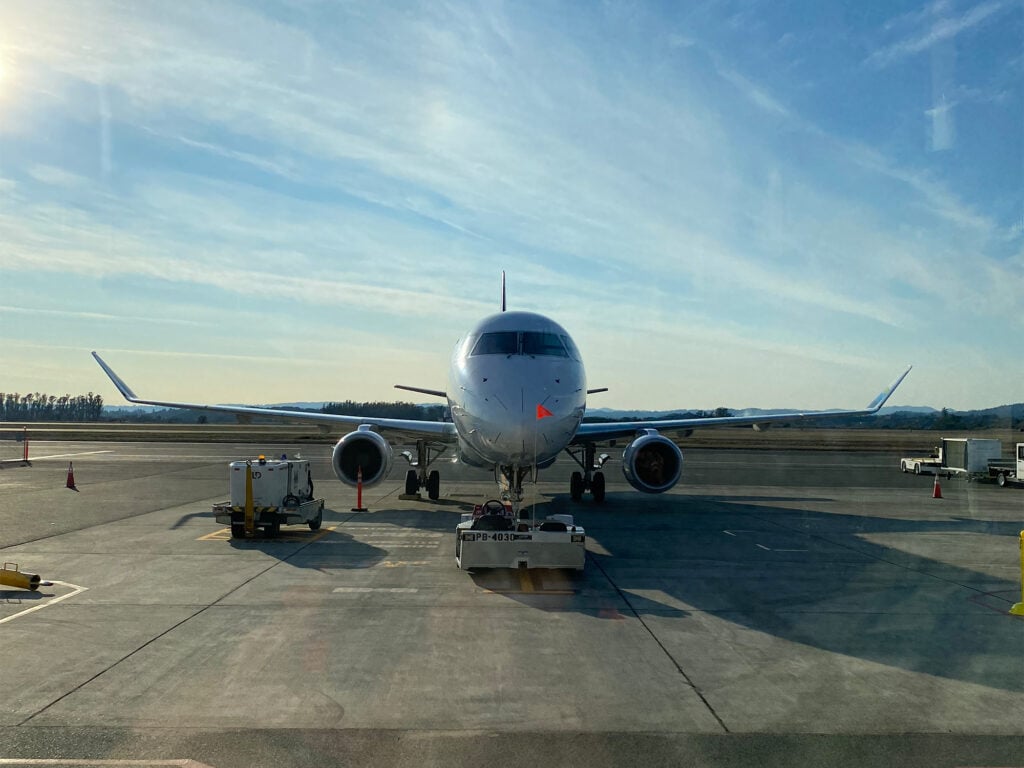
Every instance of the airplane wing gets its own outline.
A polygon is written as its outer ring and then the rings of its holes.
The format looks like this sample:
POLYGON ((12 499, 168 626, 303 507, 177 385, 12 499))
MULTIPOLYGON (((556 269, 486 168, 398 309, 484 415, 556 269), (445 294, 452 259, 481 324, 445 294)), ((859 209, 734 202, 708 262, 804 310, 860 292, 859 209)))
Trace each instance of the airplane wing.
POLYGON ((632 437, 639 431, 649 429, 667 432, 692 430, 698 428, 750 425, 758 426, 781 422, 791 422, 805 420, 819 420, 842 416, 854 416, 874 414, 881 408, 911 370, 912 366, 908 366, 906 370, 895 379, 889 387, 877 395, 863 410, 838 410, 798 413, 767 414, 756 416, 694 418, 654 421, 642 421, 581 424, 573 440, 574 444, 632 437))
POLYGON ((266 417, 278 420, 324 424, 371 425, 382 431, 391 430, 413 437, 425 437, 441 440, 454 440, 456 436, 454 423, 442 422, 351 416, 321 413, 300 412, 280 409, 244 406, 200 404, 142 399, 137 396, 94 350, 92 355, 126 400, 133 403, 166 407, 229 413, 241 417, 266 417))

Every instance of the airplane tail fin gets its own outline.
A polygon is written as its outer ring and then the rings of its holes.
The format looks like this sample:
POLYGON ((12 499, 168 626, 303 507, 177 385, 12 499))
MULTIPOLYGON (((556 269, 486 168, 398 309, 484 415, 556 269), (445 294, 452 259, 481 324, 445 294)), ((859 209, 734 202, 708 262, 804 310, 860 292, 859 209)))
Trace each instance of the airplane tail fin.
POLYGON ((506 299, 506 285, 505 272, 506 271, 502 270, 501 289, 501 312, 505 312, 507 308, 506 299))

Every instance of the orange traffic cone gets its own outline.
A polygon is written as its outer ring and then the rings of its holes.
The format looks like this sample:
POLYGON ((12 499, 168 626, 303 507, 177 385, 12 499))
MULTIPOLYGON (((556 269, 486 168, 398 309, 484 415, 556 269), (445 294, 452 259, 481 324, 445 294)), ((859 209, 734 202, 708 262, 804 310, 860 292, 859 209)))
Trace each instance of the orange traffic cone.
POLYGON ((369 510, 363 506, 362 497, 362 473, 361 464, 357 468, 357 502, 356 507, 351 508, 351 511, 356 512, 366 512, 369 510))
POLYGON ((69 461, 69 466, 66 483, 66 488, 74 490, 77 490, 75 483, 74 475, 73 470, 73 463, 69 461))
POLYGON ((941 488, 939 481, 939 476, 936 472, 933 488, 933 493, 932 498, 936 498, 939 499, 943 498, 941 488))

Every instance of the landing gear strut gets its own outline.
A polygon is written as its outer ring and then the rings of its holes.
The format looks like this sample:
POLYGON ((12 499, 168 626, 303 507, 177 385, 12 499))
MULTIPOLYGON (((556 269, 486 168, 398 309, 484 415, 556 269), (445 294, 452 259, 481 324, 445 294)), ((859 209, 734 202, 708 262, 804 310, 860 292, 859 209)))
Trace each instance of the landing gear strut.
POLYGON ((586 443, 580 448, 566 448, 566 451, 581 468, 582 472, 574 471, 570 478, 570 496, 573 501, 581 501, 585 491, 590 491, 595 502, 603 502, 605 498, 605 478, 601 468, 610 457, 606 454, 596 455, 596 445, 592 443, 586 443))
POLYGON ((503 501, 507 501, 511 503, 515 516, 518 517, 520 508, 523 498, 523 480, 532 473, 532 467, 513 466, 500 466, 495 468, 496 480, 502 489, 501 496, 503 501))
POLYGON ((439 472, 435 470, 428 472, 429 466, 447 450, 447 446, 439 446, 419 439, 416 443, 416 459, 407 451, 403 451, 402 455, 412 468, 407 471, 405 482, 405 494, 411 496, 416 495, 421 487, 426 488, 428 497, 432 500, 437 500, 440 495, 440 479, 439 472))

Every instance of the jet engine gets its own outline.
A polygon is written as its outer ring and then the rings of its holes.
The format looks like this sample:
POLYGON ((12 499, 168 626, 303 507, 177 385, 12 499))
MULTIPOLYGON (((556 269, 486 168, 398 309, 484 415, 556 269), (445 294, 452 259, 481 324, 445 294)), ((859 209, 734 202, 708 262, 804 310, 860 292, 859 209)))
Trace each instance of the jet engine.
POLYGON ((634 440, 624 448, 622 460, 623 473, 630 484, 639 491, 649 493, 661 493, 669 490, 680 480, 683 458, 681 451, 673 441, 659 434, 654 430, 647 430, 644 434, 634 440))
POLYGON ((363 485, 368 487, 377 484, 388 476, 392 463, 393 451, 386 439, 366 425, 361 425, 356 431, 348 433, 336 444, 332 452, 332 466, 335 473, 342 482, 351 486, 356 486, 358 473, 361 467, 363 485))

